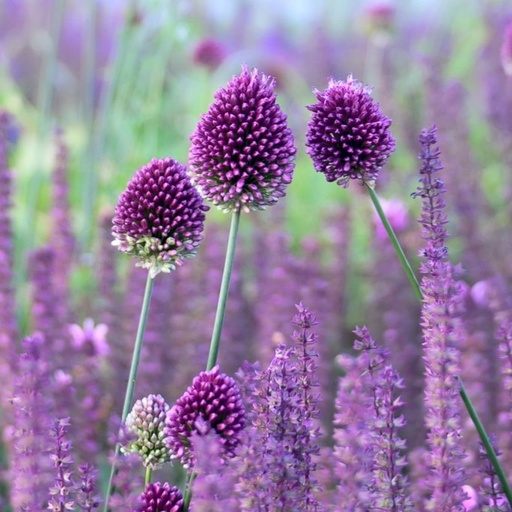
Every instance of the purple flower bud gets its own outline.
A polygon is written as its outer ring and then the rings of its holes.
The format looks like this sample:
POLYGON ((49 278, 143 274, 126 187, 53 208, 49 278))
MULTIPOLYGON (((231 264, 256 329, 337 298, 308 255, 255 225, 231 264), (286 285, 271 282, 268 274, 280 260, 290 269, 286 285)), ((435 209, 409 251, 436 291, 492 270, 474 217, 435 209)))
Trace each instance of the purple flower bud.
POLYGON ((167 446, 171 453, 171 458, 180 459, 185 467, 193 466, 194 462, 190 439, 193 431, 205 436, 212 428, 217 434, 224 450, 224 455, 232 457, 240 439, 240 435, 245 426, 246 420, 245 411, 238 387, 233 379, 225 374, 219 372, 219 367, 215 366, 212 370, 203 372, 194 378, 192 384, 187 390, 177 401, 167 414, 165 433, 167 446))
POLYGON ((286 125, 286 116, 276 102, 276 96, 274 92, 275 79, 260 73, 255 69, 250 72, 244 65, 241 75, 233 77, 225 89, 220 89, 215 95, 215 100, 206 114, 201 119, 191 137, 192 144, 190 152, 190 173, 193 183, 197 185, 203 196, 225 211, 246 210, 260 210, 272 204, 285 195, 285 189, 292 179, 296 149, 291 131, 286 125))
POLYGON ((167 482, 163 484, 158 482, 154 483, 148 483, 145 490, 141 495, 139 499, 140 502, 136 512, 182 512, 184 503, 183 497, 181 491, 175 486, 171 487, 167 482))
POLYGON ((392 121, 381 112, 379 106, 370 95, 371 89, 354 80, 350 75, 346 82, 330 80, 328 87, 324 92, 314 91, 319 103, 307 107, 312 113, 312 119, 308 125, 306 145, 316 171, 324 173, 328 182, 336 181, 340 185, 346 187, 351 179, 360 179, 369 183, 376 179, 379 171, 395 148, 395 141, 389 130, 392 121))
POLYGON ((151 395, 136 401, 131 411, 126 418, 126 429, 128 434, 132 434, 135 438, 122 451, 138 453, 142 457, 144 466, 154 468, 170 460, 169 453, 165 443, 164 429, 166 416, 169 407, 161 395, 151 395))
POLYGON ((202 238, 203 224, 208 207, 202 203, 202 199, 187 177, 185 166, 170 158, 153 160, 137 172, 119 199, 113 222, 114 245, 118 247, 120 251, 125 252, 139 259, 138 266, 149 269, 152 278, 161 271, 168 272, 181 264, 185 258, 193 257, 202 238))
POLYGON ((199 66, 203 66, 212 71, 219 67, 227 55, 227 50, 223 44, 219 40, 212 38, 206 38, 198 42, 193 51, 193 62, 199 66))

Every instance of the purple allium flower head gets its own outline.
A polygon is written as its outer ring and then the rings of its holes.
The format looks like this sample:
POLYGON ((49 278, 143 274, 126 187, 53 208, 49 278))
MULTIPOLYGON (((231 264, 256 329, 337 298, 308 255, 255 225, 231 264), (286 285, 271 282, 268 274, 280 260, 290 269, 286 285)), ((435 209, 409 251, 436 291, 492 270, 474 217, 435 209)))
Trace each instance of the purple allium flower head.
POLYGON ((370 95, 371 89, 348 76, 347 81, 336 81, 331 79, 326 90, 322 92, 314 90, 318 102, 307 107, 313 114, 308 127, 306 145, 316 171, 324 173, 328 182, 336 181, 340 185, 346 187, 351 179, 359 179, 371 183, 376 179, 379 171, 395 148, 395 141, 389 130, 392 121, 381 112, 379 106, 370 95))
POLYGON ((138 267, 148 268, 153 278, 159 271, 168 272, 183 263, 183 259, 193 257, 202 238, 203 224, 205 217, 204 213, 208 209, 187 176, 185 167, 169 157, 164 159, 154 159, 136 173, 119 199, 113 222, 114 245, 118 246, 119 250, 127 253, 139 259, 138 267))
POLYGON ((272 77, 259 73, 257 69, 250 71, 244 66, 240 75, 233 78, 226 87, 219 90, 209 110, 201 119, 191 137, 192 144, 190 152, 190 174, 193 182, 204 196, 224 211, 246 210, 260 210, 272 204, 285 195, 285 189, 292 179, 296 149, 292 133, 286 122, 286 117, 277 103, 274 91, 275 81, 272 77))
POLYGON ((164 484, 157 482, 155 483, 147 483, 145 490, 141 495, 139 499, 140 503, 137 509, 137 512, 183 512, 184 501, 181 491, 175 486, 171 487, 166 481, 164 484))
POLYGON ((126 419, 127 434, 131 434, 136 438, 122 450, 126 452, 136 452, 142 457, 144 466, 154 468, 170 460, 169 452, 165 444, 165 439, 164 430, 166 417, 169 407, 161 395, 149 395, 136 402, 126 419))
POLYGON ((205 67, 212 71, 218 68, 227 55, 227 50, 223 44, 219 40, 212 38, 205 38, 197 43, 193 51, 192 59, 195 64, 205 67))
POLYGON ((165 433, 167 446, 171 453, 171 458, 179 459, 187 467, 193 465, 194 461, 190 439, 194 431, 204 435, 211 429, 217 433, 224 449, 224 455, 232 457, 246 423, 245 410, 238 387, 233 379, 225 374, 219 372, 219 367, 215 366, 212 370, 202 372, 194 378, 192 384, 187 390, 177 401, 167 414, 165 433))

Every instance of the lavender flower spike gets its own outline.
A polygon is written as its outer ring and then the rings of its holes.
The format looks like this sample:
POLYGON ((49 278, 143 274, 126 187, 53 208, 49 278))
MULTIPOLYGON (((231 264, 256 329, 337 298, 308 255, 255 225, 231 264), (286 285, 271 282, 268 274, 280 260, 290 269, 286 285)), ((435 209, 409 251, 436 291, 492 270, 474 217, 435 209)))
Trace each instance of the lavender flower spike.
POLYGON ((141 495, 139 499, 140 503, 136 510, 139 512, 182 512, 184 503, 183 497, 180 490, 176 486, 171 487, 167 482, 163 484, 157 482, 147 484, 145 490, 141 495))
POLYGON ((180 459, 185 467, 194 466, 194 457, 192 452, 190 439, 193 432, 205 435, 212 429, 219 435, 219 439, 224 449, 224 456, 233 456, 235 448, 239 444, 241 432, 244 428, 246 421, 245 410, 238 387, 233 379, 225 374, 219 372, 219 367, 215 366, 212 370, 202 372, 193 379, 193 383, 170 410, 167 414, 165 431, 166 435, 166 443, 171 453, 171 458, 180 459))
POLYGON ((285 189, 292 179, 294 165, 293 161, 296 151, 292 134, 286 123, 286 116, 276 102, 276 96, 274 92, 275 80, 255 70, 250 71, 244 66, 239 76, 234 76, 227 86, 216 93, 214 102, 202 117, 191 137, 192 145, 190 151, 190 175, 193 183, 197 185, 203 196, 225 211, 260 210, 272 204, 285 195, 285 189))
POLYGON ((325 92, 314 91, 319 102, 307 107, 313 114, 308 127, 306 145, 316 171, 324 173, 328 182, 336 181, 340 185, 346 187, 351 179, 359 179, 367 183, 373 183, 376 179, 379 171, 395 148, 395 141, 389 130, 392 121, 381 112, 378 103, 374 102, 370 94, 371 90, 349 76, 346 81, 336 81, 331 79, 325 92))
POLYGON ((169 157, 164 159, 154 159, 136 173, 119 199, 113 222, 113 235, 115 239, 112 243, 121 251, 139 259, 138 266, 148 269, 152 278, 161 271, 168 272, 181 264, 185 258, 193 257, 202 238, 203 224, 208 207, 202 203, 202 199, 187 177, 185 167, 169 157))

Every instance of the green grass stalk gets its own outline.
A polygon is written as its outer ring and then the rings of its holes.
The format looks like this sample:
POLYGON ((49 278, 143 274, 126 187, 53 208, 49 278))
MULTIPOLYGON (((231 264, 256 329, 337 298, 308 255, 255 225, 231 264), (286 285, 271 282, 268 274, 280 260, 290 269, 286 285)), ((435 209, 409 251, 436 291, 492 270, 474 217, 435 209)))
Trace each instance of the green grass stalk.
MULTIPOLYGON (((130 411, 132 404, 141 351, 149 310, 154 281, 149 272, 148 273, 139 322, 132 358, 131 364, 122 413, 121 422, 123 424, 130 411)), ((104 512, 108 512, 108 504, 113 486, 113 481, 116 471, 116 462, 119 455, 121 447, 117 442, 116 445, 107 488, 104 507, 104 512)))

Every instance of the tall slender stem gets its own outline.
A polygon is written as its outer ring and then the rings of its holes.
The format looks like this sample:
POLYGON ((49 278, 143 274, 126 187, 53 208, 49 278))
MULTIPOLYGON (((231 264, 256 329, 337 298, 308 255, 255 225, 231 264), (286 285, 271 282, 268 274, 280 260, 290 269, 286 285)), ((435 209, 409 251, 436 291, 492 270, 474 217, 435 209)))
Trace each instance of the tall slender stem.
MULTIPOLYGON (((485 448, 488 456, 500 481, 501 485, 510 505, 512 506, 512 492, 500 463, 490 442, 485 429, 479 418, 478 414, 467 393, 461 378, 457 377, 460 387, 459 393, 463 402, 485 448)), ((378 197, 373 188, 370 184, 365 183, 369 191, 373 203, 383 224, 392 243, 398 257, 408 277, 417 299, 421 302, 423 301, 423 294, 419 284, 409 262, 406 257, 394 232, 382 208, 378 197)))
POLYGON ((236 243, 240 219, 240 210, 233 211, 231 222, 223 273, 219 295, 215 320, 212 335, 207 365, 207 370, 211 370, 215 366, 217 359, 222 329, 229 290, 231 277, 233 266, 236 243))
MULTIPOLYGON (((237 236, 239 227, 241 210, 240 209, 233 211, 232 215, 225 260, 215 319, 206 370, 211 370, 216 364, 219 348, 222 329, 230 285, 231 276, 233 267, 237 236)), ((197 475, 195 472, 190 472, 187 477, 184 499, 184 512, 188 511, 192 495, 192 484, 197 475)))
POLYGON ((506 496, 509 503, 512 507, 512 492, 502 467, 498 460, 496 453, 491 443, 483 425, 473 404, 467 393, 464 385, 461 379, 458 376, 457 379, 460 385, 460 394, 472 421, 478 433, 483 445, 500 481, 503 491, 506 496))
POLYGON ((384 226, 401 264, 411 284, 414 294, 419 301, 423 301, 423 295, 419 283, 413 270, 397 238, 397 237, 384 212, 378 197, 374 189, 371 184, 364 182, 369 192, 370 197, 379 216, 384 226))
MULTIPOLYGON (((124 423, 129 413, 132 403, 143 340, 145 330, 148 316, 154 280, 148 271, 146 284, 137 333, 133 352, 130 371, 126 391, 121 420, 124 423)), ((116 472, 116 461, 121 449, 120 443, 116 443, 106 495, 104 507, 104 512, 108 512, 108 504, 112 489, 113 480, 116 472)))

